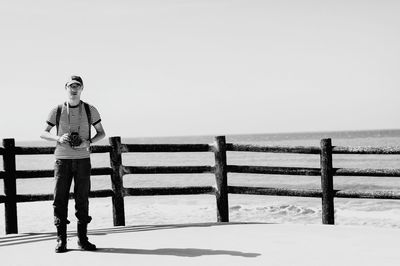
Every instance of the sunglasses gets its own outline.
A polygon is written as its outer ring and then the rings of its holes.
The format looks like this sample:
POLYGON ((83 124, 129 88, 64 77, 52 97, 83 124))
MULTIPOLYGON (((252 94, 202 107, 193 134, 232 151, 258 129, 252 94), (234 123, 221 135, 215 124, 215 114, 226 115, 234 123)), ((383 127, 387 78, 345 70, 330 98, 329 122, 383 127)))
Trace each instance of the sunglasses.
POLYGON ((77 83, 73 83, 67 86, 70 88, 74 88, 74 89, 78 88, 78 89, 83 87, 79 84, 77 83))

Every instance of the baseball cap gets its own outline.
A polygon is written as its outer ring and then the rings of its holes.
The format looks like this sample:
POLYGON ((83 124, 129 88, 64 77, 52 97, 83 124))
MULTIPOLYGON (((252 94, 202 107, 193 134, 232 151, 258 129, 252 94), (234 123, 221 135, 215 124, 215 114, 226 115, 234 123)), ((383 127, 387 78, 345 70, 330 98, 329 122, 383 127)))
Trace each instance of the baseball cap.
POLYGON ((77 84, 81 84, 79 85, 83 86, 83 81, 81 77, 79 76, 73 75, 73 77, 72 75, 68 81, 67 80, 66 86, 68 86, 75 83, 77 84))

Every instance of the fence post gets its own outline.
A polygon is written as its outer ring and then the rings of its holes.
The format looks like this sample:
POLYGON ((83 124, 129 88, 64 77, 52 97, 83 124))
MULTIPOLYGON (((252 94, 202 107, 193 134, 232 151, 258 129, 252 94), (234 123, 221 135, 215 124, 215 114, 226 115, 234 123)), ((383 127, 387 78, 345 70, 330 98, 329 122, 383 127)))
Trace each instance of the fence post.
POLYGON ((320 167, 321 165, 321 177, 322 199, 322 220, 323 224, 334 224, 334 200, 333 181, 333 177, 332 154, 332 148, 331 139, 322 139, 320 144, 321 148, 320 167))
POLYGON ((112 189, 114 194, 112 198, 113 210, 113 220, 114 226, 125 226, 124 198, 123 177, 122 163, 121 138, 119 137, 110 137, 109 142, 111 146, 110 157, 110 162, 112 170, 111 178, 112 184, 112 189))
POLYGON ((229 222, 229 211, 228 196, 227 173, 226 143, 225 136, 216 136, 215 139, 215 148, 214 152, 215 156, 215 173, 217 189, 216 193, 217 209, 217 222, 229 222))
POLYGON ((6 197, 5 206, 5 228, 6 234, 17 234, 18 232, 17 210, 16 193, 16 170, 15 147, 15 139, 3 139, 2 143, 4 148, 3 163, 4 170, 5 174, 4 179, 4 193, 6 197))

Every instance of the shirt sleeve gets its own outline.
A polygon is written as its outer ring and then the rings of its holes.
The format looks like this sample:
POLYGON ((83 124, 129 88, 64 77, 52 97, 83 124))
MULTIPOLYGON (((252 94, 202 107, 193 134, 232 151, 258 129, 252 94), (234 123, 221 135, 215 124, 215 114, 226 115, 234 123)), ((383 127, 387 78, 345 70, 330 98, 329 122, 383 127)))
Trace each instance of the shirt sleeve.
POLYGON ((95 106, 90 105, 91 119, 91 123, 93 126, 101 122, 101 118, 99 113, 97 109, 97 108, 93 107, 95 106))
POLYGON ((47 121, 46 121, 48 125, 54 127, 56 124, 56 115, 58 107, 59 106, 57 106, 53 108, 50 112, 47 118, 47 121))

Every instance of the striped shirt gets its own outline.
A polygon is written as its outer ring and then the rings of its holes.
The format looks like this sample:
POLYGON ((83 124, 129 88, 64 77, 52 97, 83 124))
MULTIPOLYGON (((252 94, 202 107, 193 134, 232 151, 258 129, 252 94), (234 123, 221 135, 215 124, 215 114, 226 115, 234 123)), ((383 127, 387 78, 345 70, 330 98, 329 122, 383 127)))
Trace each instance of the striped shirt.
MULTIPOLYGON (((63 104, 59 123, 58 136, 61 136, 66 133, 78 132, 80 137, 85 140, 89 140, 89 126, 88 119, 82 100, 78 105, 74 106, 69 106, 70 118, 69 120, 68 117, 67 107, 66 103, 63 104)), ((90 157, 90 151, 85 148, 79 149, 73 148, 68 144, 62 144, 57 142, 55 151, 55 155, 56 159, 81 159, 90 157)), ((91 119, 90 124, 95 125, 102 121, 101 120, 100 115, 97 109, 93 106, 89 104, 91 115, 91 119)), ((56 115, 58 107, 57 106, 51 110, 46 121, 48 125, 52 126, 56 126, 56 115)))

